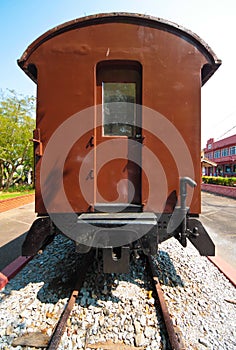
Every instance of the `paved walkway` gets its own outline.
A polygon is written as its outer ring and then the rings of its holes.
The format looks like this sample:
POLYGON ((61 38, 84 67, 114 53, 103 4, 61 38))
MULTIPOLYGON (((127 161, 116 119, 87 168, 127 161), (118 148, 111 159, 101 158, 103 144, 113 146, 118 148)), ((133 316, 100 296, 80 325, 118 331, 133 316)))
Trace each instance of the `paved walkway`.
MULTIPOLYGON (((32 223, 36 219, 36 215, 34 212, 34 203, 30 203, 17 208, 5 211, 0 214, 0 271, 7 265, 21 254, 21 247, 25 236, 32 223)), ((12 200, 11 205, 15 204, 12 200)))
POLYGON ((209 193, 202 192, 202 213, 200 217, 201 221, 204 225, 215 244, 216 248, 216 255, 224 260, 229 264, 236 269, 236 199, 233 199, 209 193))

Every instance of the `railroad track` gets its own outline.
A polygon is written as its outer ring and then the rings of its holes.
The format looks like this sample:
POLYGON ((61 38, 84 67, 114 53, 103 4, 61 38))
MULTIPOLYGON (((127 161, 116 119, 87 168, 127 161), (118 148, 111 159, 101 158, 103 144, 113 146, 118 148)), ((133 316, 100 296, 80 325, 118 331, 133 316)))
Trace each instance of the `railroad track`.
MULTIPOLYGON (((85 272, 83 265, 83 257, 75 255, 73 244, 62 236, 58 236, 44 251, 28 263, 24 270, 14 277, 0 294, 0 343, 14 350, 13 346, 30 346, 36 347, 36 337, 40 334, 40 348, 52 347, 60 349, 73 348, 83 349, 88 348, 93 349, 99 348, 116 350, 159 349, 184 349, 179 330, 176 325, 180 327, 186 343, 186 349, 202 349, 211 342, 217 348, 222 348, 219 338, 215 340, 206 336, 207 325, 211 331, 212 319, 218 325, 217 333, 212 334, 227 334, 226 340, 230 350, 235 348, 233 339, 231 335, 233 331, 232 326, 223 324, 223 332, 219 333, 219 318, 226 315, 225 321, 233 319, 235 308, 235 289, 205 260, 201 263, 200 258, 196 257, 197 261, 192 262, 192 248, 190 261, 180 250, 175 253, 174 259, 170 260, 168 253, 160 251, 159 256, 147 260, 139 259, 131 263, 130 273, 118 275, 102 273, 101 259, 94 259, 93 263, 84 265, 92 267, 85 277, 83 287, 80 273, 75 286, 74 277, 76 273, 76 266, 80 266, 79 271, 85 272), (169 340, 161 314, 159 301, 155 302, 156 294, 160 294, 160 284, 155 277, 159 277, 173 322, 166 320, 168 332, 172 332, 169 340), (225 288, 221 288, 216 304, 215 299, 218 285, 214 284, 215 288, 212 292, 205 284, 204 273, 208 273, 208 282, 213 274, 225 288), (69 309, 65 306, 72 286, 74 286, 69 309), (52 334, 57 328, 61 331, 57 335, 57 342, 52 334), (64 315, 64 321, 58 322, 61 315, 64 315)), ((178 248, 173 242, 168 251, 173 251, 178 248)), ((161 304, 164 315, 168 314, 161 304)))
MULTIPOLYGON (((166 327, 168 338, 169 339, 165 341, 169 349, 176 350, 185 350, 185 348, 181 335, 180 331, 174 326, 169 313, 167 305, 165 301, 161 286, 156 273, 156 268, 155 264, 149 255, 146 259, 147 266, 150 274, 149 276, 152 282, 155 289, 158 300, 156 300, 157 312, 159 312, 159 305, 161 310, 164 322, 166 327)), ((74 289, 71 293, 70 297, 66 306, 52 335, 46 350, 54 350, 58 349, 60 342, 67 325, 67 323, 74 305, 75 304, 86 277, 86 274, 91 263, 92 263, 93 255, 89 254, 84 260, 79 272, 77 276, 77 280, 76 285, 74 289)), ((112 344, 108 342, 93 344, 88 344, 87 333, 86 333, 84 349, 88 348, 97 348, 97 346, 103 347, 103 344, 105 349, 109 349, 109 343, 111 349, 115 348, 115 345, 117 345, 117 349, 124 349, 128 348, 125 344, 117 343, 112 344)), ((136 347, 142 349, 144 347, 136 347)))
POLYGON ((62 337, 66 327, 67 321, 69 317, 73 307, 79 294, 80 290, 83 285, 89 266, 91 265, 94 254, 88 253, 84 258, 83 262, 80 267, 80 269, 77 273, 76 284, 74 289, 71 293, 70 297, 66 306, 61 316, 47 347, 48 350, 55 350, 58 348, 61 338, 62 337))
MULTIPOLYGON (((145 349, 147 345, 154 349, 162 348, 170 349, 169 343, 173 345, 172 349, 183 349, 175 338, 175 330, 168 341, 160 315, 160 311, 153 297, 155 293, 152 287, 152 282, 157 287, 157 278, 155 274, 155 263, 151 258, 147 259, 142 258, 132 261, 129 274, 102 274, 102 257, 95 259, 93 254, 82 255, 73 267, 73 272, 69 270, 62 275, 59 273, 62 266, 70 270, 70 260, 74 262, 76 257, 72 254, 73 245, 68 241, 65 246, 64 237, 57 237, 59 247, 67 252, 68 261, 61 259, 56 264, 59 268, 58 272, 54 271, 54 278, 48 278, 46 264, 52 264, 48 258, 51 254, 50 250, 54 251, 53 246, 48 246, 48 256, 44 259, 45 252, 37 257, 30 264, 41 270, 45 263, 45 271, 41 271, 38 281, 45 275, 48 283, 56 283, 55 288, 60 289, 60 284, 64 284, 64 289, 68 291, 74 283, 74 287, 67 302, 60 314, 50 307, 46 312, 46 318, 44 324, 48 322, 54 333, 45 333, 47 328, 39 323, 35 318, 42 319, 40 310, 36 310, 34 305, 30 318, 26 321, 29 325, 32 317, 37 325, 33 332, 20 334, 13 339, 12 346, 38 346, 49 349, 64 349, 63 341, 65 342, 68 335, 76 333, 78 337, 74 341, 75 346, 79 340, 81 349, 98 347, 106 349, 145 349), (72 325, 77 324, 80 329, 75 330, 72 325), (65 284, 65 273, 70 276, 65 284), (88 272, 88 268, 92 266, 92 271, 88 272), (96 330, 94 325, 100 323, 96 330), (119 337, 119 333, 123 333, 123 337, 119 337), (91 314, 86 316, 88 309, 91 314), (146 318, 142 315, 146 314, 146 318)), ((23 310, 18 317, 25 322, 25 314, 23 310)), ((59 293, 57 299, 66 298, 66 294, 59 293)), ((45 289, 43 300, 47 301, 47 289, 45 289)), ((168 322, 167 327, 168 333, 172 330, 168 322)), ((164 304, 162 299, 160 303, 162 310, 164 304)), ((31 273, 32 266, 29 270, 29 278, 31 273)), ((10 325, 8 333, 12 332, 10 325)), ((166 317, 166 310, 162 313, 166 317)), ((29 311, 31 306, 26 306, 29 311)), ((157 296, 161 291, 157 290, 157 296)), ((46 307, 42 307, 43 313, 46 307)))
POLYGON ((163 292, 156 272, 154 263, 151 256, 147 257, 153 283, 157 293, 158 299, 165 324, 172 350, 185 350, 184 342, 180 331, 177 327, 175 327, 170 316, 167 305, 165 301, 163 292))

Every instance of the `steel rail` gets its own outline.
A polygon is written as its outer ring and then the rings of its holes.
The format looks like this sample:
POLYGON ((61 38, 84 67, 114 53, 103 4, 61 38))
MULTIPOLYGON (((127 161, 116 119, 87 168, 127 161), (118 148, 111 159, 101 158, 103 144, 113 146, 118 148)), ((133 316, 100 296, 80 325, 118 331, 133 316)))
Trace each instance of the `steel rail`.
POLYGON ((176 331, 176 330, 171 319, 166 302, 164 298, 164 295, 158 278, 155 271, 153 262, 150 256, 148 256, 148 261, 152 276, 153 283, 155 287, 159 301, 163 317, 168 335, 172 350, 186 350, 182 339, 181 338, 180 332, 176 331))
POLYGON ((65 308, 62 314, 50 339, 49 343, 47 347, 47 350, 56 350, 58 347, 60 343, 61 338, 65 330, 67 321, 69 317, 78 296, 83 285, 85 278, 87 272, 89 267, 91 264, 94 254, 93 253, 89 253, 85 255, 83 262, 77 274, 77 279, 74 290, 72 292, 65 308))

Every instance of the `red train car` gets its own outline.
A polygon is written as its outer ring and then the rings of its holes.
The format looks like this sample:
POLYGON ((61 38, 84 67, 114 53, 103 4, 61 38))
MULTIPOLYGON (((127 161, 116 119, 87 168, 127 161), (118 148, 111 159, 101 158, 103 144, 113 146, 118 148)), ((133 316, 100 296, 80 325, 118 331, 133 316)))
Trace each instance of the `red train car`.
POLYGON ((46 241, 54 236, 55 228, 75 241, 77 252, 86 252, 93 248, 103 248, 104 272, 116 272, 128 270, 130 249, 141 249, 147 254, 155 254, 159 243, 174 236, 186 247, 186 238, 190 239, 202 255, 214 255, 214 244, 197 218, 200 212, 201 164, 200 160, 201 88, 222 63, 205 42, 188 30, 168 21, 144 15, 121 13, 95 15, 77 19, 58 26, 42 35, 31 44, 18 61, 19 65, 37 85, 37 107, 36 128, 34 132, 35 158, 36 211, 39 217, 30 230, 23 247, 23 255, 35 254, 46 241))

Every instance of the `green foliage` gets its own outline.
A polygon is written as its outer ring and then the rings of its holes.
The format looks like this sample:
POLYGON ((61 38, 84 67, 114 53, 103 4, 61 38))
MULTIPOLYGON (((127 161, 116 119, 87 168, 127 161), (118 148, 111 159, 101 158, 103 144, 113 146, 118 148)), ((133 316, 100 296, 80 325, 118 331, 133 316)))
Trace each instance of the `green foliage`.
POLYGON ((11 187, 7 189, 3 189, 2 192, 3 193, 23 193, 32 192, 34 191, 33 186, 33 185, 26 184, 20 185, 16 183, 17 184, 12 185, 11 187))
POLYGON ((18 181, 24 182, 27 178, 27 174, 33 167, 33 145, 30 139, 32 136, 32 132, 35 126, 35 121, 33 118, 33 114, 35 110, 35 97, 24 97, 17 94, 14 90, 10 90, 6 93, 0 92, 0 187, 8 188, 18 181))
POLYGON ((206 176, 202 176, 202 179, 203 183, 209 184, 213 184, 227 186, 236 186, 236 177, 226 177, 206 176))
POLYGON ((0 201, 3 200, 10 198, 14 198, 20 196, 31 194, 34 194, 34 189, 32 189, 32 186, 26 186, 24 185, 23 187, 19 186, 19 188, 14 186, 10 187, 8 191, 5 190, 5 189, 1 192, 0 193, 0 201))

